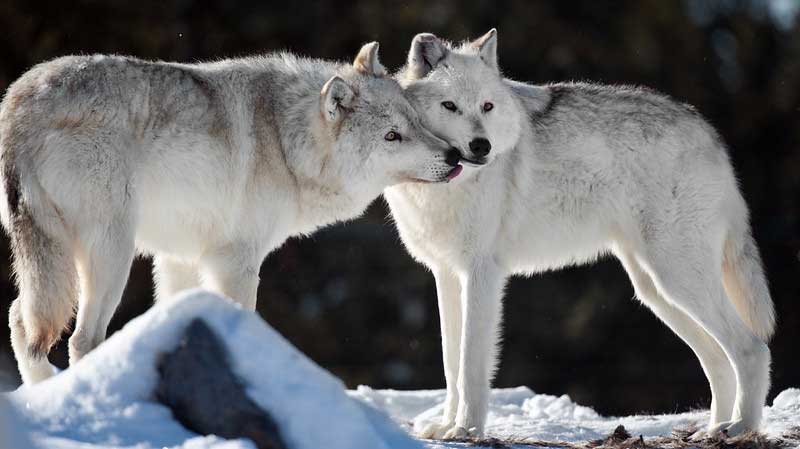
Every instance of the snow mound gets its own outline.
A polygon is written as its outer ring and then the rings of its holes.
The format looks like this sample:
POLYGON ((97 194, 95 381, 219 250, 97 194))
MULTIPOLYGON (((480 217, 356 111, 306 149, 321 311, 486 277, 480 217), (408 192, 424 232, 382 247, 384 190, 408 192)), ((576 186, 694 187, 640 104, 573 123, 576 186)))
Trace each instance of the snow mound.
POLYGON ((789 388, 778 394, 773 401, 773 405, 765 410, 765 418, 764 431, 769 434, 777 436, 794 428, 800 427, 800 389, 796 388, 789 388))
POLYGON ((19 418, 15 412, 4 397, 0 394, 0 448, 27 449, 34 449, 26 433, 20 431, 25 428, 20 422, 19 418))
POLYGON ((230 366, 244 384, 251 399, 273 416, 288 447, 295 449, 417 449, 425 447, 401 430, 381 412, 349 397, 340 381, 308 359, 255 314, 239 309, 229 301, 208 292, 193 289, 171 300, 160 302, 144 315, 134 320, 74 366, 48 380, 33 386, 24 386, 12 393, 0 396, 0 415, 4 399, 10 403, 11 420, 18 421, 13 427, 21 438, 31 435, 34 446, 19 441, 2 447, 77 449, 116 448, 255 449, 249 440, 226 440, 212 436, 200 436, 185 429, 174 419, 170 410, 154 400, 154 390, 159 378, 156 366, 160 356, 176 347, 187 325, 200 316, 224 342, 230 355, 230 366))

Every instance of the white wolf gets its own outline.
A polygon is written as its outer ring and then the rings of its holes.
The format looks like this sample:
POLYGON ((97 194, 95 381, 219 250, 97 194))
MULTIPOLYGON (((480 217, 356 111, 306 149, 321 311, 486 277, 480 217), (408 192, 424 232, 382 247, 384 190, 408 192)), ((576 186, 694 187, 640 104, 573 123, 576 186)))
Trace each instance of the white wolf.
POLYGON ((0 108, 0 163, 4 198, 0 218, 11 239, 20 296, 9 309, 12 344, 24 382, 36 382, 53 374, 46 354, 77 310, 76 326, 68 344, 72 363, 104 340, 107 326, 119 302, 136 252, 155 255, 156 297, 167 297, 179 289, 200 285, 227 296, 252 310, 255 306, 259 267, 266 255, 292 235, 307 234, 324 225, 358 216, 387 186, 406 181, 443 182, 458 174, 453 160, 446 157, 450 147, 426 130, 395 80, 387 76, 377 57, 377 42, 363 46, 352 66, 279 54, 196 65, 144 61, 116 56, 70 56, 35 66, 10 87, 0 108))
POLYGON ((646 89, 582 84, 531 86, 503 79, 497 67, 495 29, 475 41, 456 47, 429 34, 417 35, 412 43, 407 65, 397 76, 431 130, 461 151, 466 173, 448 185, 398 185, 384 191, 403 242, 412 255, 431 269, 436 279, 441 324, 447 394, 443 421, 422 431, 423 437, 450 438, 483 434, 490 383, 495 365, 504 283, 508 275, 536 273, 593 260, 605 253, 616 255, 630 276, 638 298, 694 350, 708 378, 713 396, 708 432, 726 431, 730 434, 758 428, 769 383, 770 354, 766 343, 773 332, 774 313, 757 248, 749 230, 748 213, 728 157, 715 131, 693 108, 646 89))

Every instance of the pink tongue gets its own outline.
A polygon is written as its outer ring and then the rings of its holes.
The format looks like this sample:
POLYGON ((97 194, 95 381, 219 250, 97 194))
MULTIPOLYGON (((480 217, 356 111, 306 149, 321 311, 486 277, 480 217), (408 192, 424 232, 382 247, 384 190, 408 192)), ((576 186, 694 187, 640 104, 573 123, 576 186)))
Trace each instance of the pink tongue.
POLYGON ((463 168, 463 166, 459 164, 458 163, 446 177, 449 181, 457 177, 461 172, 463 168))

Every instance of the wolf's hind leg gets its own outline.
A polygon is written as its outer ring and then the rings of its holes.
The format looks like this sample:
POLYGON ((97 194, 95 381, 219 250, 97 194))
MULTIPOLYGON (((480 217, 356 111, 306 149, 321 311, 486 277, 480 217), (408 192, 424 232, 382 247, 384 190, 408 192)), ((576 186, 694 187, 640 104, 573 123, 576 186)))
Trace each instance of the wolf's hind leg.
POLYGON ((723 430, 731 436, 750 430, 758 430, 769 385, 770 352, 767 346, 744 322, 728 298, 722 284, 721 271, 721 247, 717 252, 702 240, 685 245, 665 245, 651 250, 644 263, 658 290, 669 302, 695 320, 718 343, 731 363, 737 383, 736 395, 730 420, 716 425, 709 429, 710 434, 723 430))
POLYGON ((704 329, 685 313, 671 304, 660 295, 652 279, 641 267, 633 255, 623 250, 615 252, 630 277, 638 298, 646 305, 672 330, 690 347, 698 358, 709 382, 712 394, 711 409, 709 428, 731 419, 736 393, 736 378, 731 364, 720 346, 704 329))
POLYGON ((459 369, 462 323, 460 288, 459 279, 447 268, 437 268, 433 270, 436 281, 438 306, 439 310, 442 339, 443 362, 447 389, 447 394, 441 423, 434 423, 424 428, 418 436, 429 439, 433 438, 439 439, 454 426, 459 402, 459 396, 457 384, 459 375, 459 369))
MULTIPOLYGON (((27 337, 20 310, 20 305, 21 301, 18 299, 11 303, 9 314, 9 324, 11 332, 11 341, 12 347, 18 362, 18 366, 23 382, 29 384, 39 382, 48 378, 55 373, 55 368, 48 362, 47 353, 33 352, 30 351, 31 342, 27 337)), ((57 337, 51 337, 47 344, 48 348, 57 340, 57 337)))
POLYGON ((259 282, 259 269, 263 257, 252 246, 244 244, 231 244, 208 252, 202 256, 198 262, 198 267, 203 287, 223 295, 242 305, 246 310, 255 310, 257 297, 257 290, 259 282))
POLYGON ((35 383, 52 376, 54 370, 47 358, 50 349, 59 339, 72 317, 77 293, 77 277, 73 253, 64 229, 58 221, 47 221, 50 214, 41 214, 41 222, 36 220, 28 207, 20 207, 8 226, 14 255, 13 266, 20 296, 10 306, 9 321, 11 341, 23 382, 35 383))
POLYGON ((199 274, 196 266, 192 263, 179 260, 166 255, 156 255, 153 262, 154 268, 153 272, 155 281, 156 300, 162 300, 170 297, 180 291, 191 288, 197 287, 201 285, 199 274))
POLYGON ((81 286, 75 330, 69 341, 70 364, 73 364, 105 340, 107 328, 116 309, 120 302, 129 274, 135 251, 134 226, 129 212, 123 211, 109 221, 106 227, 100 227, 84 232, 82 239, 84 250, 79 259, 79 267, 81 286))

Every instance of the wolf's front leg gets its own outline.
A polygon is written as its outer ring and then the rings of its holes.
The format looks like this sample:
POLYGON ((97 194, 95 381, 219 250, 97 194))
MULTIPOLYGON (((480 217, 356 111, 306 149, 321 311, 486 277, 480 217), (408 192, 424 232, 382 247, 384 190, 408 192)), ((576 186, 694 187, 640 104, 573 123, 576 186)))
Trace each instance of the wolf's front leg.
POLYGON ((228 297, 240 304, 247 310, 255 310, 257 297, 257 289, 259 281, 259 270, 262 259, 254 249, 246 245, 229 245, 204 254, 198 264, 199 272, 203 287, 228 297))
POLYGON ((505 280, 505 273, 489 258, 479 261, 467 272, 461 275, 461 295, 463 311, 463 325, 461 343, 460 365, 457 386, 460 399, 456 417, 455 426, 444 435, 445 439, 482 436, 487 414, 491 379, 495 369, 497 358, 497 344, 499 336, 502 307, 502 292, 505 280))
POLYGON ((443 363, 447 388, 447 394, 441 423, 432 423, 419 433, 420 438, 431 438, 440 439, 450 430, 454 427, 459 401, 459 396, 457 386, 459 371, 462 324, 462 315, 459 278, 448 268, 438 268, 433 270, 436 281, 437 293, 442 339, 443 363))

